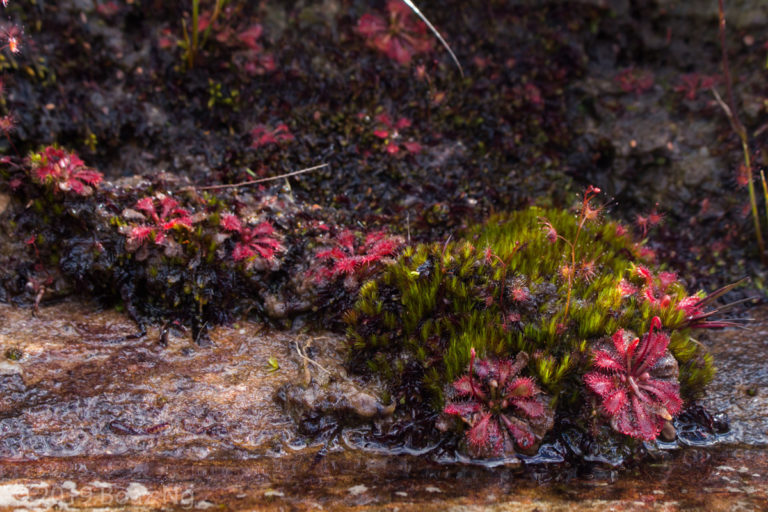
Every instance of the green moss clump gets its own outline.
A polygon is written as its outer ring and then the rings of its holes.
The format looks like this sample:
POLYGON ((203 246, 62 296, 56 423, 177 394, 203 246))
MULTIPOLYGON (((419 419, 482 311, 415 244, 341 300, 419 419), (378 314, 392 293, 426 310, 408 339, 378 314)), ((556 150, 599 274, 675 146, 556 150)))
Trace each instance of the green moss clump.
POLYGON ((439 412, 443 407, 445 387, 466 372, 472 347, 480 357, 512 358, 522 350, 532 355, 527 369, 557 401, 571 403, 578 399, 583 388, 582 376, 591 363, 590 347, 621 328, 640 334, 647 332, 652 318, 658 315, 671 336, 669 348, 680 364, 681 393, 689 397, 699 392, 714 374, 711 357, 690 338, 684 312, 677 306, 688 294, 672 273, 653 274, 643 266, 642 251, 619 223, 589 219, 594 210, 583 209, 580 216, 567 211, 532 207, 525 210, 492 217, 486 223, 469 231, 463 240, 410 247, 376 279, 363 284, 356 305, 346 314, 352 368, 382 376, 389 384, 389 390, 400 403, 424 403, 439 412))

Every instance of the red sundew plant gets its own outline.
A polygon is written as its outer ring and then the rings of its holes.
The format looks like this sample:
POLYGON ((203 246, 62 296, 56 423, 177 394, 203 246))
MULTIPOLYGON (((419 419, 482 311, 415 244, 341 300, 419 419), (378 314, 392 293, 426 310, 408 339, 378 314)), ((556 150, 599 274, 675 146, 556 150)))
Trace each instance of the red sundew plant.
POLYGON ((641 231, 643 239, 647 236, 649 229, 650 229, 659 225, 664 221, 664 214, 659 212, 655 206, 647 215, 636 214, 635 224, 641 231))
POLYGON ((281 123, 274 129, 262 124, 255 127, 250 132, 253 139, 251 146, 253 148, 258 148, 273 144, 279 144, 283 142, 289 142, 295 140, 288 127, 285 123, 281 123))
POLYGON ((704 75, 697 73, 688 73, 680 76, 680 81, 675 87, 675 91, 683 94, 685 99, 692 101, 695 100, 699 91, 710 89, 720 81, 720 77, 717 75, 704 75))
POLYGON ((232 254, 233 260, 237 262, 246 260, 251 261, 257 257, 257 256, 270 261, 275 256, 276 252, 282 249, 280 242, 275 237, 275 231, 272 225, 267 221, 262 222, 253 227, 243 226, 239 218, 232 214, 226 214, 221 217, 220 225, 226 231, 238 234, 240 239, 235 245, 232 254))
POLYGON ((2 41, 2 45, 0 48, 7 49, 12 53, 19 53, 21 49, 21 42, 22 30, 20 26, 12 23, 5 23, 0 30, 0 40, 2 41))
POLYGON ((623 70, 616 75, 614 79, 615 81, 623 91, 628 93, 633 92, 639 95, 649 90, 653 87, 655 80, 654 75, 651 71, 639 69, 632 67, 623 70))
POLYGON ((711 321, 709 318, 738 303, 750 300, 752 298, 747 298, 740 301, 729 303, 717 308, 707 310, 716 300, 733 289, 746 281, 746 278, 722 287, 707 295, 699 294, 688 296, 679 301, 676 307, 685 313, 685 319, 681 324, 673 326, 673 328, 700 328, 715 329, 727 327, 741 327, 741 324, 722 320, 711 321))
POLYGON ((234 60, 240 69, 251 75, 262 75, 274 71, 276 67, 274 56, 270 53, 266 52, 259 41, 263 32, 263 27, 259 24, 255 24, 236 34, 237 41, 246 48, 236 55, 234 60))
POLYGON ((186 209, 181 208, 176 200, 168 196, 158 195, 157 198, 147 197, 140 199, 132 210, 123 211, 123 216, 131 220, 151 221, 152 224, 146 223, 129 227, 127 234, 126 250, 131 251, 137 250, 150 240, 157 245, 169 245, 167 235, 171 232, 178 229, 191 230, 195 221, 186 209))
POLYGON ((633 293, 622 293, 623 296, 630 296, 638 293, 640 301, 648 303, 652 307, 661 310, 667 308, 673 300, 669 293, 671 285, 677 282, 677 277, 675 273, 671 272, 662 272, 655 276, 650 270, 641 265, 636 265, 633 270, 634 275, 642 278, 646 283, 640 288, 634 288, 627 284, 625 291, 633 293))
POLYGON ((623 297, 628 297, 637 294, 640 301, 645 302, 657 311, 661 311, 677 300, 674 308, 685 313, 684 320, 672 324, 668 323, 667 328, 673 330, 685 328, 707 328, 714 329, 728 327, 741 326, 737 323, 721 320, 713 321, 708 319, 739 302, 727 304, 718 308, 707 310, 716 300, 743 283, 746 279, 727 285, 707 295, 702 293, 673 298, 672 285, 678 282, 675 272, 661 272, 655 275, 648 269, 641 265, 636 265, 633 270, 634 274, 645 281, 644 285, 639 288, 623 280, 619 286, 623 297))
POLYGON ((592 352, 596 370, 583 376, 588 389, 601 398, 601 412, 608 417, 612 428, 620 433, 646 441, 656 440, 666 421, 670 421, 682 408, 682 401, 679 394, 678 365, 673 355, 668 351, 669 337, 661 331, 660 317, 653 317, 649 332, 640 339, 623 330, 617 331, 611 338, 611 342, 602 342, 592 352))
POLYGON ((31 155, 28 159, 32 180, 38 183, 53 185, 55 191, 70 192, 80 196, 87 196, 92 194, 93 190, 103 179, 103 175, 99 172, 86 166, 75 152, 69 153, 53 146, 48 146, 42 151, 31 155))
POLYGON ((460 418, 468 427, 466 438, 470 452, 480 456, 500 456, 514 452, 515 446, 523 450, 530 450, 537 440, 531 421, 547 422, 547 417, 551 415, 542 392, 531 377, 517 376, 528 363, 528 355, 521 351, 515 359, 493 360, 484 359, 475 362, 476 354, 473 347, 470 351, 469 371, 453 383, 454 397, 445 407, 443 413, 460 418))
POLYGON ((357 235, 350 230, 344 230, 332 239, 333 247, 319 251, 314 255, 319 263, 310 272, 316 282, 323 282, 332 280, 340 276, 350 276, 364 274, 371 271, 383 260, 395 255, 404 242, 401 236, 389 236, 385 231, 376 231, 367 234, 361 244, 357 235))
POLYGON ((414 141, 406 141, 400 142, 401 135, 400 131, 409 128, 412 124, 410 120, 404 117, 399 118, 396 122, 393 122, 389 115, 385 113, 381 113, 375 117, 376 128, 372 133, 377 137, 383 140, 386 144, 384 148, 386 152, 392 155, 397 154, 402 149, 412 154, 419 153, 422 149, 422 145, 414 141))
POLYGON ((411 9, 399 0, 388 0, 387 5, 388 17, 369 13, 363 15, 358 22, 356 32, 366 39, 366 45, 384 54, 401 65, 408 66, 415 55, 428 53, 432 50, 433 42, 427 31, 427 26, 415 17, 411 9))

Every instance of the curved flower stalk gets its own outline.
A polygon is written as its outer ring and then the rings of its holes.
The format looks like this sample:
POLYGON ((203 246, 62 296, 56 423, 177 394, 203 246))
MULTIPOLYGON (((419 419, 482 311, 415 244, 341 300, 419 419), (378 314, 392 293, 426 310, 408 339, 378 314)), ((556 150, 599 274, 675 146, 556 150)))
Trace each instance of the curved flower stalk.
POLYGON ((476 353, 472 347, 468 372, 453 383, 454 399, 444 407, 444 414, 459 417, 469 428, 466 433, 469 451, 479 457, 514 455, 515 447, 529 452, 553 425, 553 413, 546 397, 531 377, 522 377, 517 375, 528 364, 528 355, 521 351, 514 360, 481 360, 475 363, 476 353))
POLYGON ((619 330, 608 340, 601 342, 593 352, 595 371, 584 374, 584 382, 591 391, 600 397, 602 402, 601 412, 609 418, 611 426, 617 431, 629 436, 648 441, 656 440, 666 421, 670 421, 682 409, 682 401, 679 395, 678 368, 677 361, 667 349, 669 337, 661 331, 661 320, 654 316, 648 333, 641 338, 634 337, 629 331, 619 330))

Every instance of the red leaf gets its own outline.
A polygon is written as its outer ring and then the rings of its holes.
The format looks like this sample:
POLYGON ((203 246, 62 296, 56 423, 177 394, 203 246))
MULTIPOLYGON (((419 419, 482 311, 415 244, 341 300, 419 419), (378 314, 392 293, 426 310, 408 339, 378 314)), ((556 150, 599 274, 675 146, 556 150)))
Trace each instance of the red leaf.
POLYGON ((599 372, 592 372, 584 375, 584 381, 588 388, 598 395, 604 398, 610 395, 616 388, 615 378, 599 372))
POLYGON ((665 353, 670 340, 663 332, 653 331, 654 327, 659 328, 660 324, 659 317, 654 317, 648 334, 644 336, 642 344, 635 357, 632 358, 633 364, 632 374, 638 376, 654 366, 661 356, 665 353))
POLYGON ((444 409, 444 413, 461 417, 467 420, 475 413, 480 412, 481 406, 477 401, 465 401, 463 402, 457 402, 449 403, 444 409))
POLYGON ((508 431, 519 446, 525 449, 529 448, 535 443, 535 438, 526 425, 515 418, 502 414, 500 417, 508 431))
POLYGON ((145 226, 137 226, 132 228, 129 235, 129 240, 138 242, 142 243, 148 238, 152 231, 151 227, 145 226))
POLYGON ((375 120, 379 123, 383 124, 384 125, 388 128, 393 128, 393 125, 391 120, 389 116, 386 112, 382 112, 375 117, 375 120))
POLYGON ((335 264, 333 270, 333 274, 347 274, 349 275, 354 274, 357 268, 361 263, 359 257, 354 256, 352 257, 347 257, 338 259, 335 264))
POLYGON ((343 258, 347 256, 341 249, 335 247, 335 248, 323 251, 316 253, 316 258, 321 259, 336 259, 343 258))
POLYGON ((372 14, 364 14, 358 21, 356 29, 359 34, 366 38, 374 36, 387 30, 387 24, 384 19, 380 16, 372 14))
POLYGON ((626 370, 623 363, 608 352, 604 350, 594 351, 594 365, 601 369, 611 371, 622 372, 626 370))
POLYGON ((670 415, 676 415, 682 408, 682 401, 679 395, 679 385, 669 382, 653 379, 649 379, 647 382, 640 383, 639 387, 655 397, 657 402, 666 408, 670 415))
POLYGON ((187 216, 189 214, 185 210, 181 209, 177 209, 179 205, 178 201, 170 197, 166 196, 160 200, 160 208, 161 206, 160 218, 164 220, 168 219, 168 217, 174 214, 179 214, 183 216, 187 216))
POLYGON ((453 382, 453 386, 459 395, 460 396, 471 396, 474 394, 472 389, 473 383, 471 383, 469 375, 464 375, 453 382))
POLYGON ((401 130, 410 127, 412 123, 409 119, 403 117, 398 120, 395 126, 398 130, 401 130))
POLYGON ((421 144, 417 142, 411 141, 410 141, 402 143, 404 147, 408 152, 413 154, 421 152, 423 148, 421 144))
POLYGON ((242 243, 237 243, 233 251, 232 256, 234 261, 239 261, 244 260, 253 256, 254 254, 252 250, 249 246, 245 245, 242 243))
POLYGON ((73 178, 74 178, 90 185, 96 185, 100 183, 103 179, 103 175, 99 172, 92 169, 82 168, 73 174, 73 178))
POLYGON ((545 412, 545 408, 542 404, 535 400, 529 399, 512 399, 511 403, 524 412, 528 417, 533 418, 537 418, 543 416, 545 412))
MULTIPOLYGON (((533 380, 529 377, 518 377, 509 384, 505 393, 505 397, 526 398, 532 397, 538 390, 533 380)), ((501 381, 505 380, 502 376, 501 381)))
POLYGON ((605 395, 602 403, 604 410, 608 415, 612 416, 616 415, 619 411, 627 406, 628 400, 626 393, 621 389, 614 389, 605 395))
POLYGON ((491 413, 485 413, 480 418, 472 427, 468 432, 467 435, 468 442, 475 447, 482 448, 488 446, 489 442, 489 431, 493 422, 491 420, 491 413))
POLYGON ((243 229, 240 221, 236 215, 230 214, 225 214, 221 216, 220 224, 225 231, 239 232, 243 229))
POLYGON ((635 416, 636 428, 633 432, 628 435, 645 440, 654 440, 660 431, 664 423, 656 415, 650 413, 638 396, 632 396, 632 410, 635 416))
POLYGON ((266 222, 262 222, 253 228, 250 232, 252 236, 269 236, 274 234, 274 228, 270 223, 265 221, 266 222))
POLYGON ((154 217, 156 217, 156 215, 153 198, 149 197, 144 197, 136 202, 135 209, 144 211, 154 217))
POLYGON ((257 50, 261 49, 260 45, 258 44, 258 40, 261 36, 263 31, 263 27, 259 24, 254 24, 247 29, 239 33, 237 37, 244 45, 252 49, 257 50))

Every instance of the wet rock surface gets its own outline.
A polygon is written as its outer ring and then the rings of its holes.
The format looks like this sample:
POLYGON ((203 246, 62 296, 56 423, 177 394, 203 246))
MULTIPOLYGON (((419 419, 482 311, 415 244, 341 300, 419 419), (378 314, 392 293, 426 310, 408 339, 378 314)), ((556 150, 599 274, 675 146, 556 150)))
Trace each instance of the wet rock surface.
POLYGON ((123 315, 68 303, 40 309, 39 315, 33 318, 31 309, 2 306, 1 352, 17 351, 18 361, 5 359, 0 366, 0 384, 3 398, 0 411, 0 456, 5 460, 35 460, 42 457, 119 455, 132 456, 147 454, 197 459, 223 453, 239 458, 270 452, 279 453, 290 421, 270 399, 275 388, 287 380, 287 372, 270 372, 268 358, 284 359, 290 346, 282 334, 266 333, 258 325, 247 324, 215 330, 214 345, 201 350, 186 333, 170 334, 167 348, 162 345, 158 328, 138 339, 114 342, 134 333, 136 327, 123 315))
POLYGON ((710 411, 726 413, 730 421, 731 429, 724 439, 727 443, 744 444, 764 447, 768 446, 768 367, 765 363, 768 359, 768 309, 762 307, 754 310, 751 315, 754 321, 748 325, 749 330, 731 330, 719 333, 710 333, 705 342, 710 348, 715 358, 718 371, 708 390, 704 404, 710 411))
POLYGON ((0 417, 0 508, 102 507, 131 506, 138 510, 222 507, 229 510, 256 507, 267 509, 357 509, 363 507, 406 510, 469 510, 490 506, 497 510, 604 510, 607 505, 619 510, 704 508, 708 510, 759 509, 768 497, 768 454, 765 450, 768 413, 764 401, 767 380, 762 367, 768 348, 764 342, 768 309, 752 309, 752 330, 715 332, 705 342, 713 349, 720 371, 703 402, 712 413, 727 413, 731 429, 715 447, 651 450, 651 458, 621 471, 599 463, 564 467, 554 473, 541 466, 494 468, 461 464, 444 465, 419 456, 358 449, 355 430, 309 444, 273 397, 281 389, 292 389, 295 397, 308 398, 299 389, 319 399, 292 402, 304 412, 330 407, 337 386, 350 386, 370 399, 335 403, 342 411, 357 410, 359 421, 378 404, 372 392, 344 379, 335 380, 322 375, 339 372, 341 339, 327 334, 313 335, 267 331, 257 324, 247 322, 211 330, 212 347, 200 349, 186 333, 170 332, 167 347, 162 347, 158 328, 138 340, 114 342, 136 328, 124 315, 88 304, 66 303, 42 308, 35 318, 31 309, 1 306, 0 417), (279 370, 267 362, 276 359, 279 370))
POLYGON ((389 457, 332 454, 324 457, 302 456, 263 459, 257 462, 207 463, 159 459, 131 461, 114 457, 87 459, 55 459, 36 464, 6 464, 4 468, 5 482, 0 485, 0 506, 5 508, 100 507, 128 507, 132 510, 174 510, 215 508, 221 510, 362 510, 465 511, 486 510, 505 511, 704 510, 719 511, 763 509, 766 498, 766 470, 768 463, 765 452, 750 450, 731 452, 693 450, 671 460, 637 469, 622 475, 600 474, 563 482, 549 482, 515 472, 472 467, 443 467, 427 464, 413 456, 389 457), (66 474, 71 479, 51 478, 52 474, 66 474))

